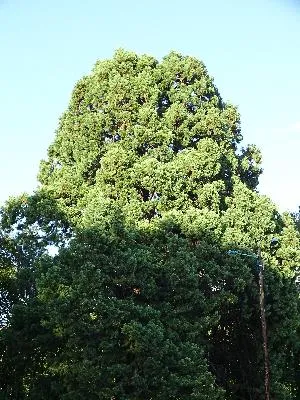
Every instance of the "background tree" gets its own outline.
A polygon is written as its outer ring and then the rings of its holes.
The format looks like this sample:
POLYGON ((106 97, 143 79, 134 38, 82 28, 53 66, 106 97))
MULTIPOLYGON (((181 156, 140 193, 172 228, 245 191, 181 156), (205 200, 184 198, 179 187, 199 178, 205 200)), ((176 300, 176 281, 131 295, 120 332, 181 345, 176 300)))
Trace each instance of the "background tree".
POLYGON ((0 376, 0 399, 47 398, 53 398, 53 393, 48 393, 48 381, 52 379, 49 371, 45 372, 45 355, 57 349, 57 338, 43 326, 41 321, 44 315, 44 308, 37 296, 36 279, 37 275, 36 262, 43 254, 47 254, 49 246, 62 247, 70 234, 68 223, 56 209, 54 201, 42 191, 32 196, 23 194, 17 198, 11 198, 1 210, 1 222, 0 226, 1 238, 1 258, 0 271, 1 275, 0 290, 1 321, 0 340, 0 357, 1 361, 0 376))

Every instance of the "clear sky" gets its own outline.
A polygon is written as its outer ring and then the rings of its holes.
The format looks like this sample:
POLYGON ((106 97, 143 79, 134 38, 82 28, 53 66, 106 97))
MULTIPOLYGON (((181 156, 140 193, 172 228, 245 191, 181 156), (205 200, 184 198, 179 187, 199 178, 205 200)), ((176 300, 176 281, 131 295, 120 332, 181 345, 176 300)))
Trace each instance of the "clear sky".
POLYGON ((296 0, 204 0, 110 0, 105 1, 97 0, 0 0, 0 172, 1 185, 0 202, 24 191, 31 191, 37 186, 36 177, 40 159, 45 157, 47 148, 53 139, 59 116, 67 106, 72 89, 76 81, 89 72, 96 60, 111 57, 115 49, 121 47, 141 53, 148 53, 160 59, 171 50, 194 56, 204 61, 223 98, 238 106, 241 114, 244 143, 255 143, 262 150, 264 174, 261 178, 260 191, 271 197, 281 210, 296 210, 300 204, 300 185, 298 179, 300 160, 299 156, 300 138, 300 2, 296 0))

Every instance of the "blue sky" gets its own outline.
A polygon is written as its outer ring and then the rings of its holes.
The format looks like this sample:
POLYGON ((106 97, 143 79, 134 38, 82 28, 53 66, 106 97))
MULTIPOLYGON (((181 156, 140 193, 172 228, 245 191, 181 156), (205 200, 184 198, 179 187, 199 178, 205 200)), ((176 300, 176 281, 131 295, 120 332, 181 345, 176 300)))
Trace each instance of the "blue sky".
POLYGON ((141 53, 149 53, 159 59, 172 50, 200 58, 206 65, 224 99, 238 106, 241 114, 244 143, 255 143, 262 150, 264 173, 260 181, 260 191, 271 197, 281 210, 296 210, 300 204, 300 186, 298 181, 300 137, 300 2, 293 0, 254 0, 250 1, 198 0, 183 1, 173 0, 117 0, 113 1, 87 0, 54 0, 50 1, 26 0, 0 0, 0 47, 1 51, 0 78, 0 173, 1 182, 0 202, 24 191, 32 191, 37 185, 36 177, 40 159, 45 157, 47 148, 53 139, 59 116, 67 106, 72 89, 76 81, 89 72, 96 60, 111 57, 115 49, 121 47, 141 53))

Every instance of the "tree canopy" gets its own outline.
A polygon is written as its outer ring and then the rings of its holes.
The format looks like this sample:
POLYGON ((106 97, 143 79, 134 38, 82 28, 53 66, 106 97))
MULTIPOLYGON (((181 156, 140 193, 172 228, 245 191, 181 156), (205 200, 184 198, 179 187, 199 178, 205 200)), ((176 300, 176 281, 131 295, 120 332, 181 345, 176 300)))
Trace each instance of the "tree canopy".
POLYGON ((223 101, 203 63, 196 59, 172 52, 160 62, 151 57, 118 50, 111 60, 98 61, 91 73, 76 84, 68 107, 61 117, 54 141, 49 147, 47 159, 41 162, 39 177, 40 186, 36 193, 9 200, 1 212, 1 310, 3 314, 0 336, 1 367, 0 384, 4 399, 105 399, 109 400, 210 399, 254 400, 264 398, 264 369, 258 293, 258 277, 253 259, 227 253, 231 249, 240 249, 242 253, 251 254, 261 247, 265 265, 265 284, 272 396, 278 400, 295 399, 299 396, 299 301, 294 277, 300 262, 299 235, 290 216, 280 215, 271 201, 257 192, 261 158, 259 151, 253 144, 241 149, 242 137, 237 108, 223 101), (280 241, 273 252, 268 244, 275 235, 280 241))

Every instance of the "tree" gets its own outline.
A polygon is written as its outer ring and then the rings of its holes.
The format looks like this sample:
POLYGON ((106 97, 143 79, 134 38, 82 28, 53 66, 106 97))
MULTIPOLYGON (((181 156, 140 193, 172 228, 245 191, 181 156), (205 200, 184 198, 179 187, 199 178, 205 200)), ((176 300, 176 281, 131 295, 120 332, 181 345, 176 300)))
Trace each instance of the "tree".
POLYGON ((41 324, 44 316, 44 308, 37 296, 36 283, 36 261, 43 255, 48 253, 47 248, 53 246, 63 246, 70 234, 68 223, 57 210, 54 201, 41 190, 32 197, 24 194, 16 198, 11 198, 1 210, 0 235, 1 239, 0 288, 1 321, 0 332, 0 358, 1 362, 0 375, 0 399, 20 399, 27 398, 29 394, 31 399, 46 398, 54 398, 53 393, 47 397, 48 383, 51 379, 51 373, 45 371, 45 358, 47 354, 52 354, 53 349, 57 350, 58 342, 57 338, 41 324))
MULTIPOLYGON (((91 74, 76 83, 68 109, 61 118, 54 142, 49 148, 48 159, 41 163, 40 175, 41 189, 30 200, 30 206, 12 208, 23 224, 18 235, 36 252, 29 263, 34 273, 34 293, 32 298, 42 333, 35 336, 35 341, 42 350, 38 359, 30 351, 25 357, 32 365, 18 382, 16 392, 20 398, 95 399, 244 399, 260 399, 263 395, 263 358, 258 301, 257 274, 252 260, 228 256, 228 249, 237 248, 254 252, 258 245, 262 248, 266 266, 265 270, 273 397, 280 399, 292 399, 296 397, 297 384, 294 372, 299 344, 299 320, 298 297, 294 281, 294 271, 300 260, 299 237, 289 217, 280 215, 271 201, 256 192, 260 169, 260 153, 254 145, 238 151, 242 139, 238 112, 235 107, 223 101, 202 62, 172 52, 159 63, 153 58, 119 50, 111 60, 97 62, 91 74), (273 255, 268 243, 274 235, 280 239, 280 246, 273 255), (47 244, 61 246, 56 257, 46 253, 47 244), (47 393, 40 391, 47 376, 47 393), (50 346, 45 345, 45 336, 51 337, 50 346), (31 240, 34 228, 39 240, 31 240)), ((9 206, 4 213, 10 238, 16 219, 6 218, 12 214, 9 206)), ((11 347, 4 334, 5 355, 11 347)), ((16 332, 12 322, 5 332, 16 332)), ((31 316, 32 306, 25 305, 31 316)), ((34 334, 27 338, 31 344, 34 334)))
POLYGON ((236 150, 241 140, 239 116, 235 107, 223 102, 204 65, 196 59, 171 53, 160 63, 148 56, 141 56, 120 50, 116 52, 113 59, 97 63, 91 75, 80 80, 74 89, 68 110, 62 116, 54 143, 50 147, 48 160, 41 163, 40 181, 58 201, 60 206, 72 220, 79 223, 91 189, 102 191, 104 196, 127 206, 132 219, 152 218, 152 214, 158 215, 173 209, 202 208, 206 207, 217 210, 226 208, 225 199, 232 191, 234 181, 237 177, 249 187, 256 188, 260 171, 260 153, 254 146, 250 146, 238 154, 236 150))

